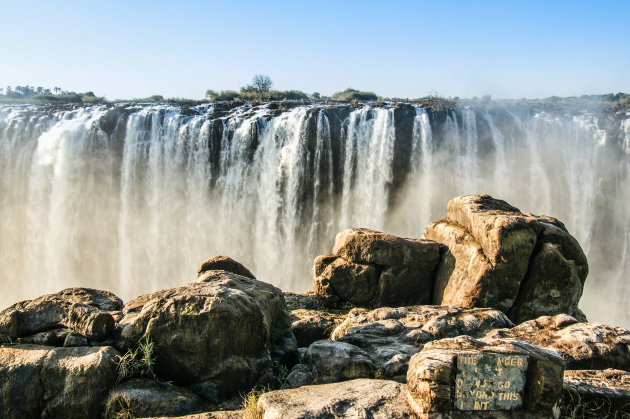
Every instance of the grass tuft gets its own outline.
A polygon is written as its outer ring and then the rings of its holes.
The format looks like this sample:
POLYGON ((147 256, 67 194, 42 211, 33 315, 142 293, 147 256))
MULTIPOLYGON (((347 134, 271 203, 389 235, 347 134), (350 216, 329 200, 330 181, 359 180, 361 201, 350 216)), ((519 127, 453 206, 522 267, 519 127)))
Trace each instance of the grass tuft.
POLYGON ((122 356, 116 355, 117 371, 118 375, 117 380, 118 383, 128 378, 141 376, 156 379, 154 371, 154 367, 156 360, 155 356, 153 354, 154 348, 154 344, 148 337, 143 341, 141 341, 135 350, 129 350, 122 356))

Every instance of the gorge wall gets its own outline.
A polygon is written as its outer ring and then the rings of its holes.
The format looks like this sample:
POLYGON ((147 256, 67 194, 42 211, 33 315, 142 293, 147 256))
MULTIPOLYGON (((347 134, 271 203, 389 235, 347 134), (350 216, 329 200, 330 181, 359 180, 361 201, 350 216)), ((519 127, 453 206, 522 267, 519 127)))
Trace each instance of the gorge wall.
POLYGON ((312 289, 310 272, 314 257, 330 249, 336 233, 348 227, 358 226, 419 238, 429 222, 442 217, 447 200, 458 195, 484 193, 506 200, 526 212, 551 215, 563 221, 587 254, 590 268, 581 305, 589 318, 629 327, 630 210, 630 113, 605 114, 594 111, 552 112, 523 107, 428 109, 407 104, 348 105, 271 103, 267 105, 231 107, 210 104, 194 107, 162 105, 26 106, 0 106, 0 306, 74 285, 111 290, 125 299, 154 290, 181 285, 195 278, 194 266, 211 255, 226 254, 250 267, 257 277, 290 292, 312 289))

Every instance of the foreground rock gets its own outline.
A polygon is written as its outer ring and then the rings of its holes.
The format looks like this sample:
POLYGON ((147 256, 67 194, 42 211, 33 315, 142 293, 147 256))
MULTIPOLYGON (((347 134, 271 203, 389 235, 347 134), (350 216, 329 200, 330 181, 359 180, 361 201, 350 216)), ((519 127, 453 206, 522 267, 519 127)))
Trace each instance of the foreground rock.
POLYGON ((313 269, 314 288, 324 305, 331 307, 338 307, 348 303, 358 306, 397 306, 429 303, 431 299, 434 272, 440 257, 440 244, 427 240, 402 238, 368 229, 354 228, 339 233, 336 238, 332 255, 322 255, 315 259, 313 269))
POLYGON ((263 419, 288 419, 309 418, 313 419, 346 418, 409 418, 413 417, 406 400, 405 389, 404 385, 391 381, 381 380, 359 379, 340 383, 301 387, 297 389, 275 391, 263 394, 260 398, 258 404, 258 412, 263 419))
POLYGON ((601 417, 624 417, 630 415, 630 374, 626 371, 607 369, 605 370, 566 370, 564 376, 564 387, 563 414, 568 417, 586 417, 590 416, 601 417))
POLYGON ((209 411, 210 407, 193 392, 173 385, 162 384, 150 379, 136 378, 117 385, 110 393, 106 403, 106 418, 111 419, 119 418, 124 414, 138 418, 168 416, 178 416, 209 411))
POLYGON ((165 290, 137 298, 126 304, 118 327, 120 335, 116 345, 124 351, 134 347, 142 340, 147 338, 154 343, 155 371, 161 378, 189 388, 213 403, 241 392, 246 392, 255 385, 265 385, 273 380, 272 366, 274 362, 292 365, 297 361, 297 347, 282 292, 271 285, 229 272, 212 270, 202 275, 197 281, 182 287, 165 290))
POLYGON ((8 336, 11 340, 55 329, 70 329, 87 338, 97 342, 103 341, 111 337, 115 327, 115 320, 114 316, 122 307, 122 301, 110 292, 84 288, 69 288, 54 294, 45 295, 36 299, 19 302, 0 312, 0 334, 8 336))
POLYGON ((16 345, 7 347, 0 347, 0 417, 10 419, 53 417, 74 418, 99 417, 104 410, 104 403, 110 388, 114 385, 116 378, 115 356, 120 354, 112 347, 57 348, 34 345, 16 345))
POLYGON ((544 315, 564 313, 572 314, 577 310, 588 268, 586 258, 579 244, 567 231, 564 225, 554 218, 521 213, 518 209, 505 202, 486 195, 459 196, 449 201, 446 218, 432 223, 426 228, 424 237, 444 244, 449 249, 442 258, 436 274, 433 298, 434 304, 451 304, 469 307, 492 307, 505 312, 515 324, 544 315))
POLYGON ((421 352, 412 357, 407 375, 407 386, 410 404, 413 411, 420 416, 437 415, 464 417, 476 411, 515 411, 514 415, 507 414, 503 417, 549 417, 559 401, 562 393, 564 362, 557 353, 518 340, 477 340, 468 336, 439 340, 426 345, 421 352))
POLYGON ((513 338, 529 342, 535 345, 554 350, 561 354, 567 365, 567 369, 602 369, 611 368, 625 370, 630 370, 630 331, 625 329, 600 323, 581 323, 571 316, 562 314, 554 316, 543 316, 537 319, 528 321, 510 329, 500 329, 489 332, 485 337, 492 338, 513 338))
POLYGON ((466 335, 481 337, 491 330, 513 326, 509 319, 501 312, 491 309, 468 309, 450 306, 411 306, 405 307, 389 308, 385 307, 372 310, 358 308, 352 310, 341 324, 336 327, 331 336, 333 341, 324 340, 316 342, 309 346, 303 360, 291 372, 286 386, 293 387, 310 384, 314 381, 324 383, 360 378, 380 377, 405 382, 409 358, 422 348, 425 343, 442 338, 466 335))

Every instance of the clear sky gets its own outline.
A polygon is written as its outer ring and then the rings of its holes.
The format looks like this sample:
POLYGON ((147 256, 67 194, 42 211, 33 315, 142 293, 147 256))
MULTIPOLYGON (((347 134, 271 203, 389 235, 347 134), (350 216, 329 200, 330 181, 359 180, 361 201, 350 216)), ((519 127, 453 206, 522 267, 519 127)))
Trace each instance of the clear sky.
POLYGON ((328 94, 351 87, 391 97, 418 97, 433 93, 445 96, 473 97, 487 94, 503 98, 563 96, 630 91, 630 1, 511 1, 392 1, 300 1, 159 1, 111 1, 0 0, 0 86, 32 85, 78 91, 93 91, 110 99, 140 97, 159 94, 169 97, 202 98, 206 89, 239 89, 259 73, 269 75, 278 89, 291 89, 328 94))

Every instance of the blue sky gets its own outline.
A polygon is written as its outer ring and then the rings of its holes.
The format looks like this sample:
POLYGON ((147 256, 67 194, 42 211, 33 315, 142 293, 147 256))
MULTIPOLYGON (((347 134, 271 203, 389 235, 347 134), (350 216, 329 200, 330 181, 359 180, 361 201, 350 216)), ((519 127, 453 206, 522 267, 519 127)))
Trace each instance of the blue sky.
POLYGON ((158 1, 16 1, 0 0, 0 87, 26 84, 80 91, 91 90, 110 99, 138 97, 159 94, 169 97, 202 98, 206 89, 238 89, 259 73, 270 75, 277 89, 293 89, 328 94, 351 87, 391 97, 420 97, 434 92, 444 96, 542 97, 630 91, 630 1, 368 1, 158 1))

